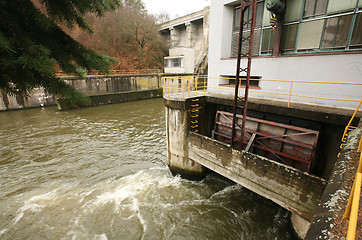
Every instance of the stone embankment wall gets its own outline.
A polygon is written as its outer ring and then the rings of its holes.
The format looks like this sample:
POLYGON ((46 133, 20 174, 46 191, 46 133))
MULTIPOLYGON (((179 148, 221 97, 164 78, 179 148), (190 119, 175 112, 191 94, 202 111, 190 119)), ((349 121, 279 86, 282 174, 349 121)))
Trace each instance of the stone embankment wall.
MULTIPOLYGON (((123 75, 101 76, 88 76, 82 79, 75 77, 63 77, 64 81, 72 86, 83 94, 91 97, 92 105, 98 105, 142 99, 162 96, 162 91, 159 90, 161 83, 160 83, 162 75, 158 74, 136 74, 134 75, 123 75)), ((21 109, 26 108, 40 107, 54 105, 57 103, 55 96, 48 94, 41 88, 37 88, 32 90, 29 95, 22 94, 12 95, 7 94, 4 92, 0 92, 0 111, 21 109)))

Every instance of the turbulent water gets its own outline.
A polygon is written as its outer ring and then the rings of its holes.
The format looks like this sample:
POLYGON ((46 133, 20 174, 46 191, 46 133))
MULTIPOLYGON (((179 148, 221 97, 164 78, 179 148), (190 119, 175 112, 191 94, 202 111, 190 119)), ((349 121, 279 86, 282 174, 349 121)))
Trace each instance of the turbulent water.
POLYGON ((142 101, 60 112, 53 108, 35 109, 6 112, 0 112, 0 139, 1 143, 0 156, 0 239, 150 239, 294 239, 289 226, 288 213, 282 208, 215 174, 210 175, 200 183, 171 176, 166 164, 165 123, 162 99, 142 101))

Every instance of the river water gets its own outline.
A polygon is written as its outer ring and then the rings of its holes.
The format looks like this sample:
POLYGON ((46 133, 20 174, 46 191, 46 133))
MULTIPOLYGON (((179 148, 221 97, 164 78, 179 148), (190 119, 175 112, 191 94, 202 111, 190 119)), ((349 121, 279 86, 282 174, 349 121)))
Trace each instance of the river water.
POLYGON ((5 112, 0 112, 0 139, 1 143, 0 160, 0 239, 131 239, 294 239, 290 227, 288 214, 286 210, 215 174, 210 175, 200 182, 186 180, 170 174, 166 162, 166 149, 164 109, 161 98, 141 101, 59 112, 54 107, 5 112))

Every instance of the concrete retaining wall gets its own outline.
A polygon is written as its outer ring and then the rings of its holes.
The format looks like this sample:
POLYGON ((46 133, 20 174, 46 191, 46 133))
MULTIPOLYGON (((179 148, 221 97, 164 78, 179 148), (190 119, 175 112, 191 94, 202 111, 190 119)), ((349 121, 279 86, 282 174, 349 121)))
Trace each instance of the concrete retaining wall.
MULTIPOLYGON (((83 79, 80 79, 76 77, 62 77, 63 80, 85 95, 90 96, 98 96, 96 97, 91 97, 91 101, 95 101, 90 105, 97 105, 127 101, 126 99, 129 98, 129 101, 137 100, 137 94, 131 92, 143 92, 138 94, 141 100, 142 99, 160 96, 158 89, 160 88, 161 74, 138 74, 136 75, 123 75, 101 76, 88 76, 83 79), (121 94, 117 95, 116 93, 127 93, 128 94, 121 94), (143 91, 149 90, 151 91, 147 93, 143 91)), ((47 106, 56 104, 56 97, 48 94, 41 88, 36 88, 31 91, 29 95, 19 94, 12 96, 0 91, 0 111, 47 106)), ((65 110, 67 107, 63 107, 65 110)))
POLYGON ((155 74, 139 74, 135 75, 123 75, 101 76, 88 76, 84 79, 80 79, 75 77, 63 77, 64 81, 75 88, 75 89, 88 96, 101 95, 117 93, 121 92, 138 91, 156 89, 160 88, 161 75, 155 74))
POLYGON ((311 221, 327 182, 322 179, 317 177, 285 165, 254 154, 233 149, 228 145, 198 134, 190 132, 188 148, 190 159, 228 178, 260 195, 299 215, 307 220, 311 221))
POLYGON ((48 94, 43 90, 45 89, 38 88, 34 88, 29 95, 20 94, 14 95, 10 95, 0 91, 0 111, 21 109, 26 108, 28 108, 39 107, 53 105, 55 104, 55 100, 54 96, 48 94))
POLYGON ((162 87, 161 89, 147 90, 138 91, 124 92, 110 94, 98 95, 90 96, 90 103, 82 106, 74 106, 65 100, 58 99, 57 102, 58 108, 60 111, 73 109, 81 107, 87 107, 103 105, 116 103, 127 102, 146 99, 153 98, 162 97, 162 87))

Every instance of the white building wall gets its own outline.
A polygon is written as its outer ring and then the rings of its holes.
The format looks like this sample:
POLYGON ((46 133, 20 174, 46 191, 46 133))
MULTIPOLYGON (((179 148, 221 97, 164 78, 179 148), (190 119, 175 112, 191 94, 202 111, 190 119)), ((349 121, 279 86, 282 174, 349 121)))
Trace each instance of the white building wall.
POLYGON ((182 63, 182 67, 165 67, 165 73, 188 73, 192 74, 194 71, 194 49, 190 48, 184 48, 178 47, 180 48, 173 48, 169 49, 169 56, 171 57, 166 57, 166 59, 173 58, 181 58, 182 63))
MULTIPOLYGON (((291 56, 283 56, 275 58, 269 56, 265 57, 254 57, 252 61, 251 76, 258 76, 263 79, 280 80, 294 80, 313 81, 362 83, 362 53, 346 53, 344 54, 323 54, 309 56, 305 55, 291 56)), ((210 10, 209 63, 208 73, 210 78, 207 86, 215 87, 224 82, 217 80, 222 76, 235 76, 236 70, 236 58, 230 58, 233 12, 233 6, 229 6, 236 1, 224 0, 212 0, 210 10)), ((349 99, 362 100, 362 86, 350 85, 318 84, 297 83, 293 83, 293 94, 305 95, 324 98, 349 99)), ((260 92, 268 92, 285 93, 289 94, 290 86, 290 82, 265 82, 261 81, 259 90, 253 89, 249 96, 259 98, 266 98, 287 101, 289 97, 287 96, 266 94, 260 92)), ((332 101, 320 99, 312 99, 308 98, 292 97, 291 101, 309 104, 330 106, 355 109, 358 103, 354 102, 332 101)), ((247 59, 242 59, 242 68, 246 67, 247 59)), ((221 91, 214 89, 210 88, 209 91, 221 91)), ((228 92, 233 93, 233 89, 228 92)))

